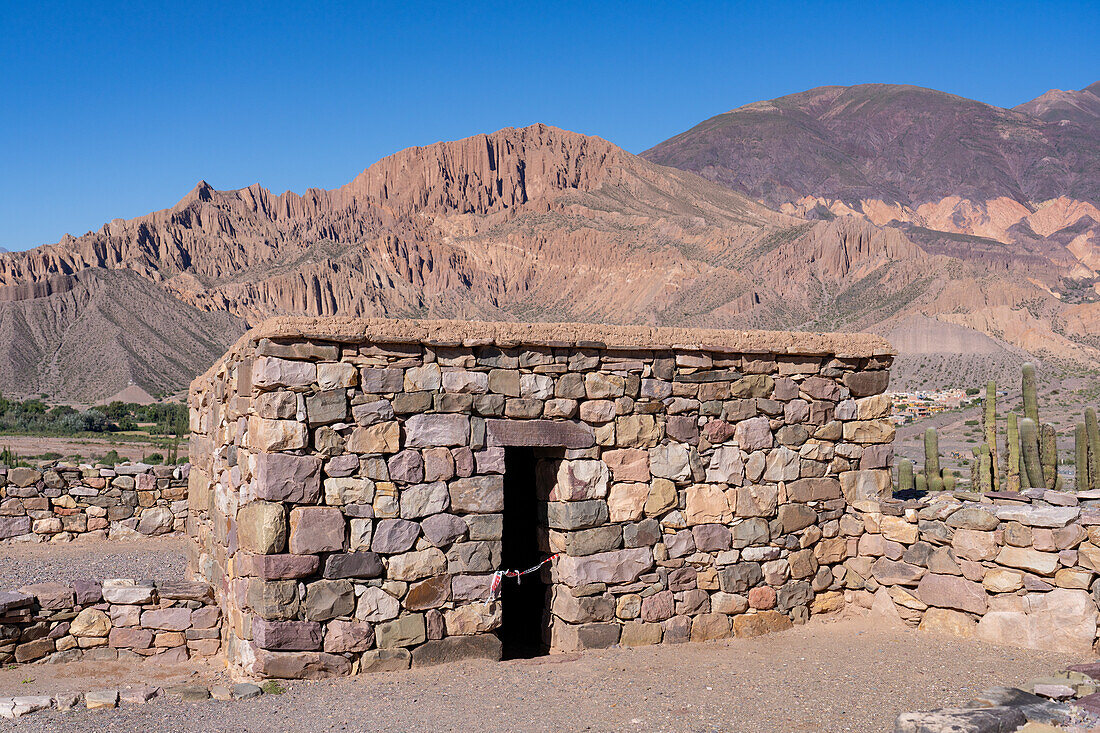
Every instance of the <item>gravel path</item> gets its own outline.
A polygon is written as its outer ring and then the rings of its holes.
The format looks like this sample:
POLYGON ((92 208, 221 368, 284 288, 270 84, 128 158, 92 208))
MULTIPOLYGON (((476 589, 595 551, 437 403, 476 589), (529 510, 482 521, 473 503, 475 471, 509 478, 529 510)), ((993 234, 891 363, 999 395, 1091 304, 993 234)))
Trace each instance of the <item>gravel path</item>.
POLYGON ((186 567, 186 538, 173 536, 121 541, 79 540, 62 544, 14 544, 0 545, 0 590, 14 589, 30 583, 48 581, 67 583, 80 579, 124 578, 170 580, 183 580, 186 567))
POLYGON ((987 686, 1017 684, 1083 660, 1069 655, 1004 648, 905 630, 883 630, 862 619, 823 621, 761 638, 713 643, 612 650, 505 663, 471 663, 339 680, 290 683, 287 694, 239 702, 179 703, 164 701, 116 710, 34 714, 17 722, 20 731, 66 732, 156 730, 191 731, 478 731, 724 731, 738 733, 849 731, 876 733, 889 730, 898 712, 959 704, 987 686))

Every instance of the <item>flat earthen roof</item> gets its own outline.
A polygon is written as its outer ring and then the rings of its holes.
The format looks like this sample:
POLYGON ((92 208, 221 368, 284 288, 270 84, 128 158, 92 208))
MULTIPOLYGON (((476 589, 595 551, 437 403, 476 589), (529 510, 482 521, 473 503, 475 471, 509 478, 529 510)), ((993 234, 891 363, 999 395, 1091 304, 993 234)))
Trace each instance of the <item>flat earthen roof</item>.
POLYGON ((438 346, 484 346, 513 347, 522 345, 565 348, 598 348, 620 350, 644 349, 762 354, 825 355, 852 358, 895 355, 893 347, 880 336, 864 333, 823 333, 702 329, 583 323, 534 323, 334 317, 284 317, 272 317, 246 332, 226 354, 242 353, 263 338, 285 340, 302 339, 347 343, 414 343, 438 346))

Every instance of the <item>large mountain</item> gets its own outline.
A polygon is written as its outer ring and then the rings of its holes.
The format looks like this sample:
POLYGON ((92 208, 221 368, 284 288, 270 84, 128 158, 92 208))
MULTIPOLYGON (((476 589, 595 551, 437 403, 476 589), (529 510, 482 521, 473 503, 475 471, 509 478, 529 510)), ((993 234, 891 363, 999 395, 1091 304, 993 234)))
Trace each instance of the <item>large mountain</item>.
POLYGON ((1069 303, 1050 287, 1075 257, 1070 246, 1038 233, 1031 249, 1012 256, 964 257, 871 217, 788 207, 784 213, 716 181, 629 154, 604 140, 538 125, 406 150, 381 160, 341 188, 275 195, 257 185, 221 192, 202 181, 174 207, 25 252, 0 255, 0 390, 94 401, 133 383, 153 392, 182 387, 250 324, 274 314, 429 316, 517 320, 566 320, 735 327, 872 330, 896 337, 913 356, 909 363, 953 380, 979 365, 1015 363, 1027 350, 1084 360, 1100 355, 1100 314, 1090 302, 1069 303), (950 360, 942 355, 945 342, 961 345, 950 360))

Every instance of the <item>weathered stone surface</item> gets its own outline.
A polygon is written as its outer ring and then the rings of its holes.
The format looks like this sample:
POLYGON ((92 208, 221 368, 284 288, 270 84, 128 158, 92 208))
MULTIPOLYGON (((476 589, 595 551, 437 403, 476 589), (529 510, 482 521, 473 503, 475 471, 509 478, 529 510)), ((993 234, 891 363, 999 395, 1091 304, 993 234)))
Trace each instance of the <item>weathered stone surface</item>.
POLYGON ((842 491, 845 498, 850 502, 868 499, 877 499, 890 496, 892 489, 891 475, 888 469, 847 471, 839 474, 842 491))
POLYGON ((678 497, 675 485, 670 479, 654 478, 651 483, 649 492, 644 507, 644 511, 647 516, 659 516, 676 507, 678 501, 678 497))
POLYGON ((102 610, 91 608, 82 609, 70 623, 69 632, 73 637, 104 637, 108 635, 112 627, 110 619, 102 610))
POLYGON ((814 524, 817 520, 817 513, 812 508, 799 504, 784 504, 778 507, 778 517, 784 533, 793 533, 814 524))
POLYGON ((643 448, 655 446, 659 438, 659 433, 655 419, 652 415, 629 415, 616 419, 616 445, 628 448, 643 448))
POLYGON ((295 507, 290 513, 289 549, 292 554, 310 554, 343 550, 345 538, 345 517, 339 509, 331 507, 295 507))
POLYGON ((1025 548, 1021 548, 1010 546, 1003 546, 996 558, 996 563, 1003 566, 1019 568, 1045 576, 1053 575, 1058 566, 1058 555, 1054 553, 1047 553, 1025 548))
POLYGON ((446 483, 441 481, 430 483, 406 487, 400 494, 400 510, 402 518, 409 519, 415 519, 439 513, 450 508, 450 497, 446 483))
POLYGON ((309 583, 306 587, 305 597, 301 604, 302 611, 306 618, 312 621, 323 621, 342 616, 349 616, 354 613, 356 605, 354 587, 349 580, 322 580, 309 583))
POLYGON ((980 584, 952 575, 928 574, 921 578, 916 595, 927 605, 942 608, 950 608, 977 614, 984 614, 988 606, 988 598, 984 589, 980 584))
POLYGON ((740 485, 744 479, 744 463, 740 449, 730 446, 721 446, 714 451, 705 475, 705 481, 710 482, 740 485))
POLYGON ((821 477, 819 478, 804 478, 788 483, 786 487, 788 499, 793 502, 804 503, 815 501, 823 501, 842 498, 842 490, 839 480, 832 478, 821 477))
POLYGON ((650 491, 650 485, 646 483, 617 483, 612 486, 608 498, 608 504, 611 522, 625 522, 639 520, 644 515, 644 507, 650 491))
POLYGON ((108 579, 103 581, 102 588, 103 599, 109 603, 123 605, 138 605, 152 602, 155 592, 155 588, 151 582, 139 582, 128 579, 108 579))
POLYGON ((734 438, 740 448, 745 451, 754 451, 768 449, 773 445, 773 438, 768 417, 756 417, 739 422, 735 429, 734 438))
POLYGON ((685 491, 686 503, 684 511, 684 516, 689 525, 698 524, 727 523, 732 520, 732 513, 728 498, 724 490, 719 485, 705 484, 697 484, 690 487, 685 491))
POLYGON ((736 489, 734 493, 735 497, 734 515, 738 517, 770 517, 775 516, 777 510, 778 494, 778 487, 773 484, 750 484, 736 489))
POLYGON ((574 530, 592 527, 606 523, 609 518, 609 509, 606 501, 598 500, 562 502, 550 502, 545 505, 547 513, 547 526, 552 529, 563 530, 574 530))
POLYGON ((605 451, 602 456, 611 473, 612 478, 618 482, 646 482, 650 481, 649 458, 648 451, 635 448, 626 448, 615 450, 605 451))
POLYGON ((323 646, 324 651, 330 653, 353 653, 366 651, 374 645, 374 632, 372 624, 351 621, 333 620, 326 625, 323 646))
POLYGON ((560 447, 572 449, 588 448, 595 444, 595 433, 589 426, 571 421, 545 420, 505 420, 487 419, 485 424, 489 445, 505 446, 560 447))
POLYGON ((901 562, 896 562, 884 557, 880 557, 874 561, 871 571, 875 579, 883 585, 916 585, 925 574, 927 569, 901 562))
POLYGON ((252 669, 253 673, 262 677, 281 679, 320 679, 337 676, 348 676, 351 672, 351 663, 343 656, 321 652, 282 652, 257 649, 252 669))
POLYGON ((313 574, 319 568, 319 559, 312 555, 301 555, 278 554, 274 555, 253 555, 237 561, 241 563, 238 567, 241 574, 250 574, 265 579, 286 579, 306 577, 313 574))
POLYGON ((431 548, 392 556, 388 559, 388 577, 393 580, 412 581, 446 572, 447 566, 447 557, 437 548, 431 548))
POLYGON ((451 510, 461 513, 494 513, 503 511, 504 505, 504 481, 502 476, 494 475, 456 479, 449 484, 448 489, 450 497, 451 510))
POLYGON ((947 518, 946 523, 949 527, 983 531, 991 531, 997 528, 1000 521, 993 513, 994 508, 990 507, 989 511, 976 507, 965 507, 954 512, 947 518))
POLYGON ((555 483, 548 498, 552 501, 575 501, 607 497, 609 473, 606 463, 596 460, 566 460, 559 464, 555 483))
POLYGON ((254 501, 240 508, 237 513, 237 535, 241 548, 249 552, 260 554, 274 554, 282 551, 286 543, 286 522, 283 504, 263 501, 254 501))
POLYGON ((792 628, 793 624, 789 617, 778 612, 771 610, 737 616, 732 619, 731 630, 733 636, 740 638, 749 638, 792 628))
POLYGON ((719 582, 722 592, 730 594, 745 594, 751 588, 763 582, 763 575, 760 564, 753 562, 742 562, 719 569, 718 575, 719 582))
POLYGON ((261 418, 257 416, 250 416, 248 420, 248 427, 249 445, 256 450, 264 452, 272 452, 301 449, 308 444, 308 429, 305 423, 292 420, 270 420, 261 418))
POLYGON ((643 547, 596 554, 583 557, 560 556, 555 565, 555 576, 563 583, 575 587, 590 583, 632 583, 642 574, 654 567, 653 553, 649 547, 643 547))
POLYGON ((382 621, 394 618, 400 613, 401 608, 399 600, 381 588, 371 586, 364 589, 358 599, 355 615, 357 619, 365 621, 382 621))
POLYGON ((1003 521, 1015 521, 1027 526, 1034 527, 1057 528, 1064 527, 1079 517, 1081 513, 1080 507, 1035 506, 1029 505, 1020 506, 1002 505, 995 508, 997 517, 1003 521))
POLYGON ((378 624, 375 628, 376 645, 381 649, 416 646, 426 641, 426 631, 424 614, 414 613, 389 621, 378 624))
POLYGON ((426 540, 437 546, 442 547, 450 544, 463 536, 467 530, 467 524, 460 518, 452 514, 439 513, 428 517, 422 521, 420 525, 426 540))
POLYGON ((312 456, 298 456, 280 453, 261 453, 256 456, 254 489, 256 498, 276 502, 305 503, 315 503, 320 497, 320 459, 312 456))
POLYGON ((427 642, 415 648, 412 652, 412 664, 417 668, 473 659, 500 660, 502 653, 501 641, 493 634, 478 634, 469 636, 451 637, 427 642))
POLYGON ((285 651, 308 651, 322 649, 322 628, 320 623, 309 621, 269 621, 257 616, 252 623, 252 638, 256 645, 263 649, 285 651))
POLYGON ((141 614, 141 627, 168 631, 182 631, 191 627, 191 611, 185 607, 173 607, 171 608, 159 609, 146 611, 141 614))
POLYGON ((396 421, 391 421, 373 424, 366 427, 355 427, 347 441, 347 450, 352 453, 363 454, 386 454, 398 452, 401 448, 400 427, 396 421))
POLYGON ((902 713, 895 721, 893 729, 895 733, 937 733, 941 731, 948 731, 962 733, 1011 733, 1027 723, 1027 718, 1021 708, 1014 706, 999 706, 978 708, 944 708, 932 711, 902 713))
POLYGON ((382 562, 377 553, 364 551, 345 553, 334 553, 325 557, 324 576, 327 579, 352 578, 372 578, 381 576, 384 572, 382 562))
POLYGON ((673 443, 650 449, 649 454, 650 471, 653 476, 678 481, 684 481, 691 478, 692 474, 689 462, 689 451, 683 444, 673 443))
POLYGON ((1058 588, 1046 593, 1031 594, 1022 598, 1021 610, 1013 611, 993 610, 983 616, 978 625, 978 638, 993 643, 1062 652, 1087 653, 1095 638, 1097 613, 1096 606, 1087 591, 1058 588))

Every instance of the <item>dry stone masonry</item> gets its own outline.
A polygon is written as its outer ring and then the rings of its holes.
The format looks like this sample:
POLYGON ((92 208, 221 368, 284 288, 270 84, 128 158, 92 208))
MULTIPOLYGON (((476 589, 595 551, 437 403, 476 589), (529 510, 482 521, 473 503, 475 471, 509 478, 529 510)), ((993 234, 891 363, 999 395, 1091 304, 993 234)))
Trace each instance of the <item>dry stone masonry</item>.
POLYGON ((162 661, 184 661, 193 656, 210 657, 220 650, 221 613, 209 584, 198 582, 159 582, 124 579, 79 581, 70 586, 52 582, 43 582, 0 593, 0 665, 11 663, 89 661, 107 661, 151 658, 162 661))
POLYGON ((553 651, 755 635, 803 621, 812 613, 834 610, 843 603, 844 565, 855 545, 841 527, 848 501, 879 498, 889 493, 893 433, 886 394, 892 350, 876 337, 593 326, 297 318, 271 320, 251 331, 191 387, 190 534, 196 539, 191 570, 212 584, 223 610, 225 649, 230 665, 259 677, 312 677, 408 667, 473 656, 497 658, 517 628, 553 651), (495 571, 507 569, 513 543, 537 542, 538 560, 557 554, 547 569, 530 577, 541 592, 536 607, 510 605, 511 579, 498 599, 490 592, 495 571))
POLYGON ((121 538, 164 534, 185 529, 187 513, 187 466, 152 466, 144 464, 122 464, 109 468, 59 463, 40 470, 26 467, 0 468, 0 542, 64 542, 79 538, 121 538))
POLYGON ((847 590, 848 600, 921 629, 974 638, 998 644, 1067 652, 1091 653, 1096 642, 1100 578, 1100 491, 1069 493, 1033 489, 1018 493, 935 492, 918 500, 866 500, 853 502, 841 522, 841 535, 847 540, 849 559, 834 574, 847 590))

